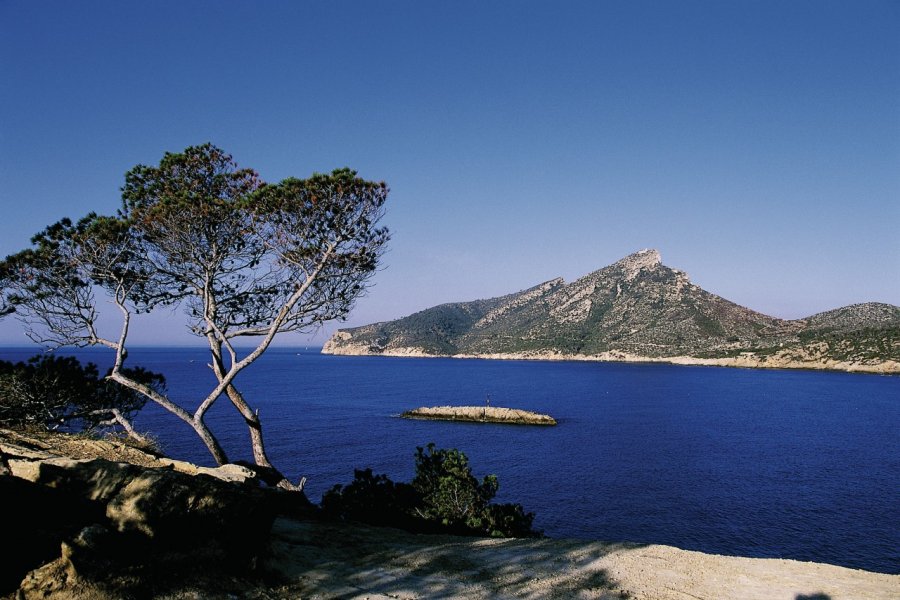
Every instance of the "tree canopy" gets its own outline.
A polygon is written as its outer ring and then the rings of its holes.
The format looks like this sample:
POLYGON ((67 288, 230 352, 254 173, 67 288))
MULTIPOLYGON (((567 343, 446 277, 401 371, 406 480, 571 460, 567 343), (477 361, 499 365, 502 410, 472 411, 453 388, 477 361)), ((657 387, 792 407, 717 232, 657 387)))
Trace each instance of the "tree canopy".
POLYGON ((240 168, 229 154, 209 143, 164 155, 158 166, 138 165, 125 174, 121 210, 111 217, 91 213, 76 222, 64 218, 33 237, 31 247, 0 262, 0 314, 15 311, 32 339, 48 346, 105 346, 115 353, 115 362, 107 378, 161 405, 195 430, 218 463, 228 462, 227 454, 203 419, 210 407, 224 394, 247 423, 255 460, 281 487, 294 487, 270 463, 264 447, 260 418, 233 382, 236 376, 264 352, 279 333, 309 331, 330 319, 343 318, 369 284, 389 237, 387 229, 379 226, 388 192, 386 183, 365 181, 349 168, 267 184, 252 169, 240 168), (125 370, 130 325, 135 317, 166 305, 183 307, 190 331, 207 343, 216 385, 190 408, 177 403, 125 370), (98 296, 111 300, 121 314, 121 327, 115 336, 98 331, 98 296), (233 342, 241 337, 255 340, 251 351, 240 353, 233 342))

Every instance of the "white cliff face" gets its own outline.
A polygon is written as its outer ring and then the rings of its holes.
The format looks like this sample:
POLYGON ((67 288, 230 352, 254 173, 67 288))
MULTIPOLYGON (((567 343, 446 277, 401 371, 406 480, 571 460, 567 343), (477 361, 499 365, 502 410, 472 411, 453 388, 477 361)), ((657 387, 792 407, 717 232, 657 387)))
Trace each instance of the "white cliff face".
POLYGON ((642 270, 652 270, 661 264, 661 255, 656 249, 645 249, 628 256, 614 264, 625 271, 625 281, 631 281, 635 279, 642 270))
MULTIPOLYGON (((618 261, 609 267, 583 277, 574 282, 563 290, 561 296, 554 301, 549 312, 559 324, 584 322, 590 314, 593 303, 593 299, 598 289, 598 282, 608 275, 610 269, 618 269, 624 272, 624 282, 631 282, 639 275, 642 270, 652 270, 661 265, 661 257, 659 251, 652 249, 645 249, 628 256, 618 261)), ((617 290, 617 298, 621 293, 621 285, 617 290)))
POLYGON ((350 355, 368 354, 368 343, 357 344, 352 341, 353 336, 350 332, 341 330, 334 333, 330 339, 323 345, 322 354, 334 354, 339 355, 343 354, 350 355))
POLYGON ((583 278, 565 290, 561 300, 551 306, 550 313, 559 323, 577 323, 585 321, 589 316, 592 305, 592 297, 596 289, 596 282, 583 278))
POLYGON ((557 278, 539 285, 532 289, 518 295, 509 302, 498 307, 487 314, 474 325, 474 328, 482 328, 490 324, 510 311, 527 304, 561 286, 566 282, 561 278, 557 278))

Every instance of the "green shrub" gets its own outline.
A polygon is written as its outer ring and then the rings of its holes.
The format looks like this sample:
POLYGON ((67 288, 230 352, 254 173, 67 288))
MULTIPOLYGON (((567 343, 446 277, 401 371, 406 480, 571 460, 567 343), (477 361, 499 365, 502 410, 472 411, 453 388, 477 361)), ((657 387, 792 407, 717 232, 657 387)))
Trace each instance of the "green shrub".
MULTIPOLYGON (((58 357, 50 355, 37 355, 24 362, 0 361, 0 427, 35 427, 90 432, 130 420, 146 401, 144 396, 99 376, 97 366, 90 362, 83 366, 75 357, 58 357)), ((164 389, 165 381, 162 375, 138 368, 123 370, 133 379, 156 390, 164 389)))
POLYGON ((503 537, 524 537, 541 535, 532 529, 534 514, 525 512, 520 504, 491 504, 500 486, 496 476, 488 475, 479 482, 472 473, 465 454, 455 449, 435 449, 435 444, 429 444, 426 448, 418 447, 416 454, 416 473, 411 483, 394 483, 385 475, 373 475, 371 469, 355 471, 354 481, 346 486, 336 485, 323 496, 322 507, 326 515, 334 519, 397 527, 418 532, 441 532, 458 534, 503 537))
POLYGON ((363 522, 374 525, 396 527, 406 529, 415 529, 414 513, 417 501, 417 494, 410 484, 392 482, 386 475, 373 475, 372 469, 354 470, 354 481, 346 486, 336 485, 323 495, 321 506, 326 515, 341 520, 363 522))

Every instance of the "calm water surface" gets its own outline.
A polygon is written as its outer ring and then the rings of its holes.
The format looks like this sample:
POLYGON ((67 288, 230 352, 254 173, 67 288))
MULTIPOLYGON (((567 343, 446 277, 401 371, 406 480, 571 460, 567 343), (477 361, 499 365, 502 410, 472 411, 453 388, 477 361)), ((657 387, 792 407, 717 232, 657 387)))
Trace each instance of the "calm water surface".
MULTIPOLYGON (((465 451, 477 475, 496 473, 501 481, 499 501, 516 501, 537 515, 535 524, 550 536, 660 543, 713 553, 819 561, 884 572, 900 572, 900 377, 795 371, 770 371, 659 365, 324 356, 312 351, 278 348, 270 351, 236 381, 252 405, 260 409, 272 461, 294 479, 306 475, 309 495, 315 502, 333 484, 351 481, 354 468, 368 467, 397 479, 412 478, 414 448, 431 442, 465 451), (488 394, 493 404, 550 413, 560 421, 555 428, 408 421, 395 417, 401 411, 425 405, 482 404, 488 394)), ((202 350, 136 348, 130 360, 167 376, 172 397, 194 408, 213 382, 202 350)), ((139 416, 137 426, 155 433, 172 456, 209 464, 211 459, 188 427, 150 404, 139 416)), ((224 398, 210 413, 210 422, 232 459, 249 458, 246 430, 224 398)), ((97 349, 72 352, 107 367, 109 354, 97 349)), ((0 350, 0 359, 21 359, 34 352, 9 348, 0 350)))

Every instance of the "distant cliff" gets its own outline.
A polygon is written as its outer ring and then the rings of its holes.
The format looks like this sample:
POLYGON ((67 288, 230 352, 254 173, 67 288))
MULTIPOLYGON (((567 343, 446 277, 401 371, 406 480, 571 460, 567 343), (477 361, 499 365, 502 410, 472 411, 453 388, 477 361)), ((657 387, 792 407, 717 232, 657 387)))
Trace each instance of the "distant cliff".
POLYGON ((712 364, 730 366, 827 369, 900 374, 900 307, 877 303, 856 304, 796 320, 784 320, 762 314, 714 295, 693 284, 684 272, 664 266, 656 250, 642 250, 566 285, 560 277, 517 293, 491 299, 440 305, 394 321, 340 330, 325 345, 322 352, 330 354, 640 361, 661 361, 688 364, 712 364))

